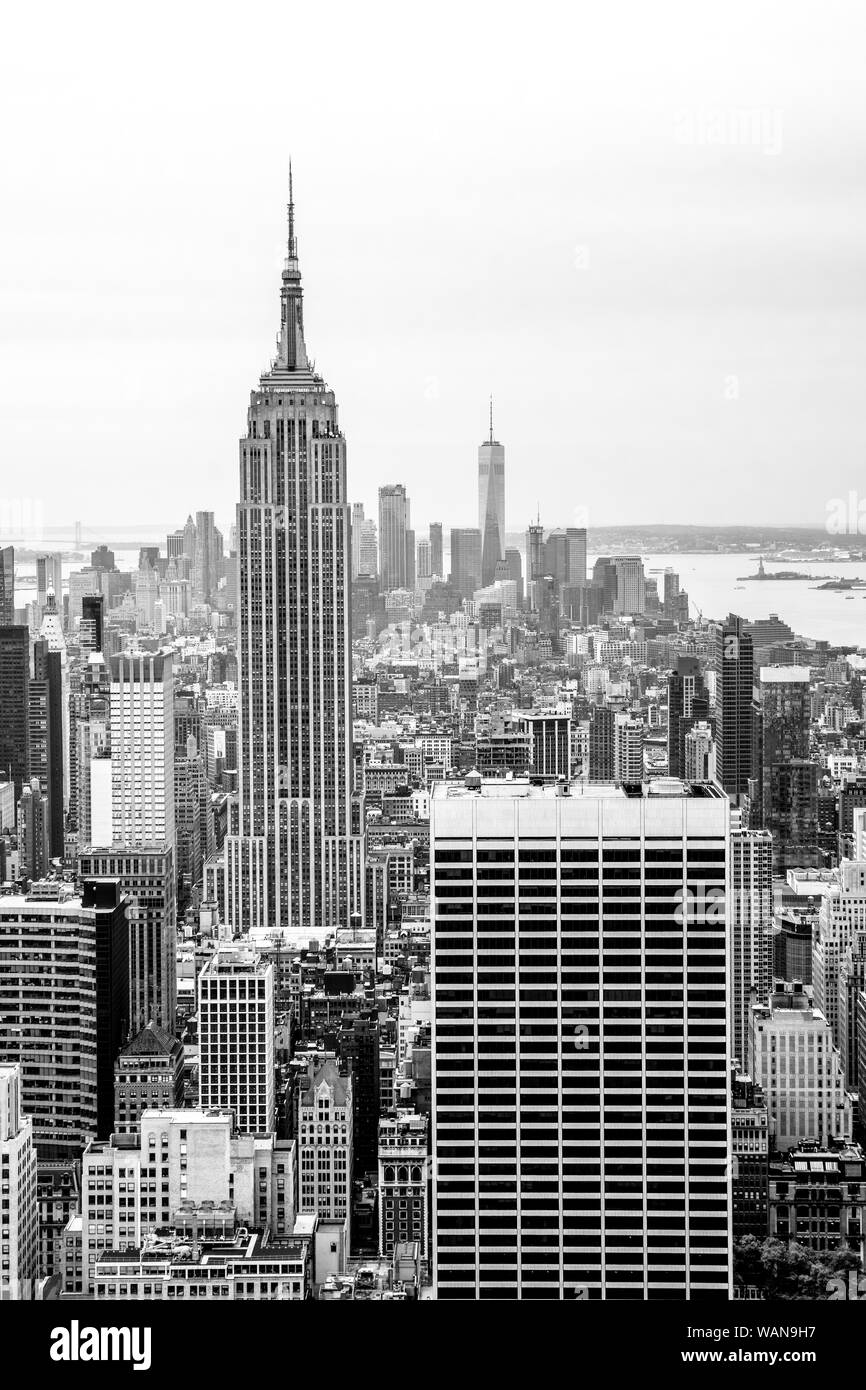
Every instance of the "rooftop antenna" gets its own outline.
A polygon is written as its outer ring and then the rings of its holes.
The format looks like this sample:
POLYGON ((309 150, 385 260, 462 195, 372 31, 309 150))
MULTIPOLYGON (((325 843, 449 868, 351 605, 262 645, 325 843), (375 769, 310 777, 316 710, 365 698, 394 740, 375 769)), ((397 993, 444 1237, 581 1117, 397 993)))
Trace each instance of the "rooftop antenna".
POLYGON ((297 251, 295 239, 294 221, 293 185, 292 168, 292 164, 290 159, 289 166, 289 199, 287 207, 288 219, 288 255, 290 259, 297 259, 297 251))
POLYGON ((489 423, 489 441, 492 445, 494 441, 493 428, 493 398, 491 393, 490 399, 489 414, 490 425, 489 423))

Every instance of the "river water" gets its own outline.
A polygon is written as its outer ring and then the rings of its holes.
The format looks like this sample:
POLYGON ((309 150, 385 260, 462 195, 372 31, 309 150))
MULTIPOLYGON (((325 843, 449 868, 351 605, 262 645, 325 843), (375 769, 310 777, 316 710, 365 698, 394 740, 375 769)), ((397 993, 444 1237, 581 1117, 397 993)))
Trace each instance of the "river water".
MULTIPOLYGON (((680 586, 689 592, 691 616, 701 610, 705 618, 722 618, 733 612, 751 621, 774 613, 790 625, 797 635, 840 644, 866 646, 866 588, 848 593, 814 588, 821 580, 742 582, 740 577, 758 572, 758 558, 754 552, 744 554, 686 553, 642 556, 646 575, 657 580, 661 598, 663 594, 663 570, 669 567, 680 575, 680 586)), ((866 579, 866 563, 825 559, 815 562, 765 559, 764 568, 768 571, 790 570, 817 576, 866 579)))
MULTIPOLYGON (((663 571, 669 567, 679 573, 681 586, 689 592, 692 617, 700 610, 705 618, 722 618, 732 611, 751 621, 774 613, 791 626, 797 635, 843 644, 866 647, 866 589, 844 592, 818 590, 819 576, 866 579, 866 563, 828 559, 808 561, 765 560, 767 571, 794 570, 815 576, 814 580, 742 582, 742 577, 757 572, 758 558, 754 552, 739 554, 700 553, 642 554, 646 576, 654 578, 663 597, 663 571)), ((115 549, 117 567, 127 570, 138 567, 138 545, 115 549)), ((15 595, 19 607, 36 597, 34 587, 20 586, 15 595)), ((35 575, 35 563, 23 562, 17 566, 18 576, 35 575)), ((63 565, 64 582, 71 570, 83 568, 83 561, 63 565)), ((588 556, 589 575, 596 556, 588 556)))

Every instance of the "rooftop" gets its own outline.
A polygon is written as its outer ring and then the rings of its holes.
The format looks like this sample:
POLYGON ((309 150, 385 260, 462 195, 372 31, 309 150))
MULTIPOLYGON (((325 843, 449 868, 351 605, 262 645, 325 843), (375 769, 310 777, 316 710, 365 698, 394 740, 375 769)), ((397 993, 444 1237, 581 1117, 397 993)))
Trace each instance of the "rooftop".
POLYGON ((571 797, 588 800, 622 800, 648 798, 724 798, 724 793, 713 783, 688 783, 676 778, 663 777, 647 782, 623 785, 608 783, 586 783, 579 779, 553 781, 527 777, 486 778, 477 773, 470 773, 463 779, 433 783, 432 796, 438 801, 481 797, 486 800, 513 800, 517 799, 552 800, 571 797))

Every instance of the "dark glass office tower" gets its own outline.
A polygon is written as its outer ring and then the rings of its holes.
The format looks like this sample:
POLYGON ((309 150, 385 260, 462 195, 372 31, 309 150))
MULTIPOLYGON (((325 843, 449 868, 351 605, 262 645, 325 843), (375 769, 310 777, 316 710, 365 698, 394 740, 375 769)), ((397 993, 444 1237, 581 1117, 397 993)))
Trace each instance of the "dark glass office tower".
POLYGON ((10 546, 0 548, 0 627, 11 626, 15 624, 14 595, 14 548, 10 546))
POLYGON ((49 853, 52 858, 62 857, 64 852, 64 823, 63 786, 64 764, 63 727, 63 697, 61 653, 51 650, 46 639, 36 639, 33 649, 33 677, 30 682, 29 707, 30 735, 30 776, 39 780, 40 789, 48 801, 49 853))
POLYGON ((94 916, 95 936, 97 1137, 108 1139, 114 1128, 114 1063, 127 1037, 129 1023, 130 959, 127 902, 117 879, 85 880, 82 886, 81 907, 94 916))
POLYGON ((30 770, 29 705, 30 665, 30 646, 29 629, 25 626, 0 626, 0 766, 14 784, 16 804, 24 786, 29 782, 30 770))
POLYGON ((773 835, 773 872, 783 875, 789 867, 815 866, 819 863, 817 805, 818 765, 810 760, 810 721, 811 701, 809 667, 762 667, 760 674, 760 695, 757 734, 756 800, 760 808, 761 825, 773 835))
POLYGON ((716 772, 718 781, 728 795, 736 800, 747 794, 749 780, 753 775, 753 733, 754 721, 753 698, 754 664, 752 639, 740 617, 731 613, 724 622, 711 627, 710 662, 716 674, 715 718, 716 772))
POLYGON ((431 522, 429 529, 429 536, 431 551, 431 572, 433 576, 444 579, 443 568, 443 527, 441 522, 431 522))
POLYGON ((482 542, 481 533, 477 528, 452 528, 450 534, 450 581, 463 597, 471 597, 481 585, 482 542))
POLYGON ((613 782, 615 774, 615 719, 613 710, 606 706, 593 706, 590 712, 589 745, 589 781, 594 782, 613 782))

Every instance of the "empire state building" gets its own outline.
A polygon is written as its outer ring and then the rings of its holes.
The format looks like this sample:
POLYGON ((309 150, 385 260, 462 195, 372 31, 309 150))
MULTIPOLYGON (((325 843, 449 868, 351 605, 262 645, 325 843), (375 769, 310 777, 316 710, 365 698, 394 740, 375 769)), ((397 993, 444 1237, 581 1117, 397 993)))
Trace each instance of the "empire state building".
POLYGON ((355 902, 362 903, 360 813, 352 798, 351 717, 351 523, 346 491, 346 445, 339 426, 335 396, 308 359, 303 330, 303 297, 297 251, 290 173, 287 257, 282 275, 278 353, 250 397, 246 436, 240 440, 240 499, 237 509, 239 720, 239 785, 226 840, 226 917, 233 930, 262 929, 287 933, 327 930, 346 923, 355 902))

